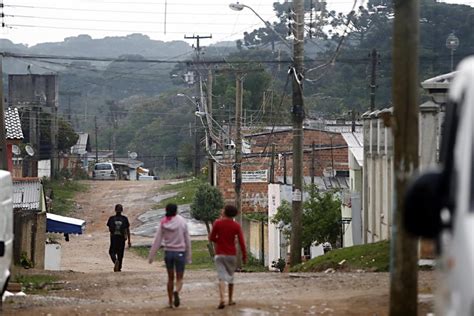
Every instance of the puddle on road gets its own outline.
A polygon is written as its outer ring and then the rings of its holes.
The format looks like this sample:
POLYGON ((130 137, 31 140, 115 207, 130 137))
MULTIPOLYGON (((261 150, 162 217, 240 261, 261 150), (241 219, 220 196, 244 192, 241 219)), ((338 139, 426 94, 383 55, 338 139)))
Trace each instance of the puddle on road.
POLYGON ((266 311, 250 308, 242 308, 238 310, 238 315, 245 316, 257 316, 270 315, 270 313, 266 311))
MULTIPOLYGON (((155 210, 151 210, 141 214, 138 218, 143 224, 136 228, 131 231, 135 235, 147 237, 154 237, 155 231, 156 233, 156 228, 161 220, 165 215, 165 209, 159 209, 155 210)), ((190 236, 207 236, 207 230, 205 224, 192 218, 190 214, 190 204, 180 205, 178 209, 179 214, 187 220, 190 236)))

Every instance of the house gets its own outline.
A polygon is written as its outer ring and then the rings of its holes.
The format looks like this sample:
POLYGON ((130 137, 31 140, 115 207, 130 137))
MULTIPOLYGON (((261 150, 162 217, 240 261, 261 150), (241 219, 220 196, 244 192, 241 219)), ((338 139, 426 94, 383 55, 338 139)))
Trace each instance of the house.
POLYGON ((144 164, 143 162, 135 159, 129 158, 114 158, 116 159, 112 162, 119 175, 119 179, 133 180, 138 180, 138 174, 139 168, 141 168, 144 164))
MULTIPOLYGON (((271 218, 277 213, 278 206, 279 208, 284 200, 291 203, 292 197, 292 186, 288 184, 276 183, 270 183, 268 186, 268 197, 269 201, 268 208, 268 234, 267 253, 265 259, 265 263, 268 267, 270 262, 276 261, 281 258, 287 260, 287 256, 289 253, 289 242, 282 232, 282 228, 271 222, 271 218)), ((309 183, 313 180, 321 192, 332 190, 336 190, 343 192, 349 190, 349 182, 347 176, 337 176, 333 177, 319 176, 315 176, 314 180, 309 177, 304 177, 304 183, 309 183)), ((314 245, 308 249, 304 249, 301 254, 311 258, 324 254, 323 253, 322 245, 314 245)), ((303 201, 307 199, 308 195, 304 193, 303 196, 303 201)), ((341 225, 341 232, 343 228, 344 222, 341 225)))
MULTIPOLYGON (((393 137, 390 125, 392 114, 392 108, 379 111, 367 112, 362 116, 364 129, 363 136, 364 155, 363 170, 363 235, 363 242, 367 243, 390 239, 392 231, 393 195, 394 166, 393 161, 393 137)), ((444 109, 447 105, 447 92, 451 81, 455 74, 454 72, 426 80, 420 84, 431 98, 420 106, 419 119, 419 157, 421 171, 437 164, 444 113, 444 109)), ((421 255, 423 256, 425 243, 421 245, 421 255)))
POLYGON ((19 147, 13 147, 19 145, 23 139, 23 135, 19 113, 17 108, 10 107, 6 109, 5 114, 6 143, 7 145, 7 160, 8 170, 12 175, 14 177, 22 177, 22 159, 19 155, 19 147))
POLYGON ((362 132, 346 132, 341 134, 348 146, 349 174, 349 188, 344 191, 342 197, 342 204, 341 211, 344 236, 343 237, 343 246, 348 247, 354 245, 362 244, 362 203, 363 181, 364 152, 363 151, 363 136, 362 132))
MULTIPOLYGON (((56 115, 58 107, 58 79, 57 75, 51 74, 10 74, 8 77, 8 106, 17 108, 21 114, 22 120, 29 123, 22 126, 24 134, 24 142, 30 145, 30 153, 32 157, 28 159, 24 173, 30 176, 38 176, 38 168, 40 171, 48 168, 53 172, 59 170, 57 162, 58 153, 55 145, 57 141, 55 137, 50 138, 46 136, 45 129, 41 129, 41 117, 48 115, 56 115), (38 161, 43 161, 39 166, 38 161)), ((55 120, 51 120, 48 133, 54 136, 57 129, 55 120)))
POLYGON ((78 132, 78 139, 75 145, 71 147, 71 155, 77 158, 75 167, 72 171, 79 169, 83 170, 87 173, 90 157, 91 147, 89 133, 78 132))
MULTIPOLYGON (((274 214, 269 212, 274 202, 269 194, 269 186, 278 184, 291 190, 292 176, 292 148, 293 132, 291 128, 277 130, 245 135, 244 139, 249 145, 248 152, 242 154, 242 183, 241 190, 242 210, 243 214, 256 212, 271 216, 274 214)), ((304 128, 304 138, 303 171, 305 184, 315 183, 320 189, 333 188, 348 188, 349 165, 348 160, 348 147, 341 133, 309 128, 304 128)), ((271 263, 268 258, 269 249, 274 249, 274 239, 268 237, 275 233, 275 228, 264 222, 246 219, 245 215, 242 221, 245 237, 251 254, 259 259, 264 255, 265 265, 271 263)), ((226 203, 234 203, 235 199, 235 159, 233 151, 229 150, 216 158, 214 165, 214 183, 222 193, 226 203)))
POLYGON ((35 268, 43 269, 45 256, 46 230, 46 202, 42 184, 40 178, 15 178, 13 181, 13 201, 14 223, 14 243, 13 256, 15 264, 19 264, 23 261, 28 261, 32 263, 35 268))
MULTIPOLYGON (((245 139, 250 145, 250 153, 242 154, 242 212, 268 212, 268 184, 273 176, 273 182, 280 182, 284 184, 292 184, 292 129, 288 129, 245 135, 245 139), (272 159, 272 145, 274 149, 274 154, 272 159)), ((311 175, 318 176, 348 176, 348 147, 340 133, 314 129, 304 128, 304 138, 303 173, 309 184, 311 175)), ((235 182, 234 159, 233 152, 217 156, 214 164, 215 176, 214 183, 221 191, 227 204, 236 201, 234 188, 235 182)))

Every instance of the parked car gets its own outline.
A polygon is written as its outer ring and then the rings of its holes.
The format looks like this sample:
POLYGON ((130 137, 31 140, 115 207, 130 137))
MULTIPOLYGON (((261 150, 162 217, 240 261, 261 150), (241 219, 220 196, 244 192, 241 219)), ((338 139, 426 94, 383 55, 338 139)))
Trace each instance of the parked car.
POLYGON ((13 226, 12 195, 13 197, 12 188, 12 181, 10 173, 6 171, 0 170, 0 292, 0 306, 1 304, 1 298, 6 289, 10 275, 10 268, 12 260, 13 242, 13 226))
POLYGON ((96 163, 92 172, 92 178, 95 180, 116 180, 117 178, 117 173, 112 163, 108 162, 105 162, 101 163, 96 163))
POLYGON ((446 116, 440 155, 440 162, 439 169, 422 174, 411 185, 407 191, 405 203, 405 223, 407 230, 418 236, 432 239, 436 241, 439 258, 438 262, 441 278, 435 301, 436 315, 460 316, 474 315, 474 123, 474 56, 461 62, 450 86, 449 95, 450 102, 446 105, 446 116))

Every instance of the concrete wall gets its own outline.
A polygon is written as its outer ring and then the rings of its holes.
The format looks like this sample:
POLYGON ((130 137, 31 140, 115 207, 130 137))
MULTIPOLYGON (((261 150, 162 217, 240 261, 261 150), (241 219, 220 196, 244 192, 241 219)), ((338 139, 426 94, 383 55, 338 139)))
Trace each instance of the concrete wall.
POLYGON ((268 256, 269 252, 268 243, 268 227, 267 223, 261 224, 263 223, 256 221, 250 221, 250 239, 248 243, 249 245, 249 251, 255 259, 262 260, 262 237, 263 239, 263 247, 264 245, 263 254, 264 258, 265 266, 268 266, 268 256), (262 233, 262 226, 263 224, 263 236, 262 233))
POLYGON ((29 210, 14 210, 14 236, 15 234, 13 255, 15 264, 20 264, 20 260, 23 253, 25 254, 27 258, 33 262, 35 268, 42 269, 44 268, 46 235, 46 212, 37 212, 29 210))
MULTIPOLYGON (((392 221, 394 185, 393 137, 391 128, 384 125, 383 117, 386 115, 391 116, 391 111, 385 110, 364 114, 364 163, 363 186, 363 220, 364 242, 375 242, 392 238, 392 221)), ((434 166, 438 159, 438 155, 440 136, 440 115, 439 108, 430 101, 420 106, 420 145, 419 150, 421 170, 434 166)))

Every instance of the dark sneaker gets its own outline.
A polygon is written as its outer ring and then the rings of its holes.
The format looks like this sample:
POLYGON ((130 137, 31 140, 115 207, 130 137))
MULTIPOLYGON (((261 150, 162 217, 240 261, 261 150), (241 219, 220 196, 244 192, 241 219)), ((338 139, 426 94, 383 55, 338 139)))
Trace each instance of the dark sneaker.
POLYGON ((174 306, 177 307, 180 305, 180 301, 179 294, 177 291, 174 291, 174 306))
POLYGON ((119 272, 120 270, 120 264, 119 260, 116 260, 114 266, 114 272, 119 272))

